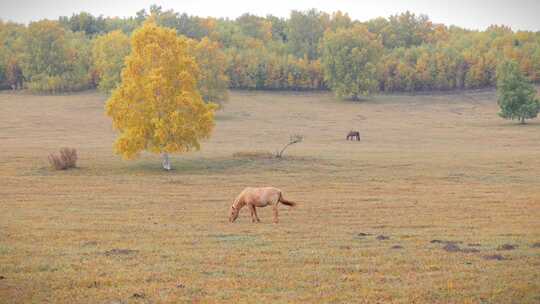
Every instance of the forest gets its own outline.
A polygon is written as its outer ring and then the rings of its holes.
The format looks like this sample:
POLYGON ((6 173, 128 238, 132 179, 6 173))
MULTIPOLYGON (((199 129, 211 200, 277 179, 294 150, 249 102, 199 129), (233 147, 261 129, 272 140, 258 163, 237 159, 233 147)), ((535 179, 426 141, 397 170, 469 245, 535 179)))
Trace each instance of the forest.
POLYGON ((344 12, 327 13, 315 9, 291 12, 287 19, 270 15, 263 17, 245 14, 235 19, 199 17, 164 9, 155 5, 148 10, 141 10, 134 16, 126 18, 96 16, 83 12, 53 20, 41 20, 24 25, 0 20, 0 89, 25 89, 40 93, 56 93, 96 88, 109 93, 120 81, 125 56, 130 53, 130 35, 148 20, 160 26, 175 29, 178 34, 189 38, 191 51, 199 66, 199 87, 205 101, 218 102, 227 98, 227 89, 296 90, 333 90, 338 96, 355 98, 375 92, 408 92, 483 88, 496 85, 496 69, 500 63, 509 60, 515 61, 525 76, 532 82, 540 82, 540 32, 514 31, 508 26, 493 25, 483 31, 471 30, 432 22, 428 16, 407 12, 385 18, 381 17, 364 22, 353 20, 344 12))

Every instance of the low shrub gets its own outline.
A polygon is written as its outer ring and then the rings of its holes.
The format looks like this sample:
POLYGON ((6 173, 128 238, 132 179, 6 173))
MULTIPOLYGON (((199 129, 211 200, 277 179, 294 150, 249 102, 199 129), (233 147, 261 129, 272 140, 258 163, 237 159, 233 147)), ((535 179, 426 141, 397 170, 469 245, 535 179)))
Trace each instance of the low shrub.
POLYGON ((56 170, 65 170, 71 168, 75 168, 77 160, 78 159, 76 149, 72 148, 62 148, 58 154, 51 153, 48 158, 50 165, 56 170))

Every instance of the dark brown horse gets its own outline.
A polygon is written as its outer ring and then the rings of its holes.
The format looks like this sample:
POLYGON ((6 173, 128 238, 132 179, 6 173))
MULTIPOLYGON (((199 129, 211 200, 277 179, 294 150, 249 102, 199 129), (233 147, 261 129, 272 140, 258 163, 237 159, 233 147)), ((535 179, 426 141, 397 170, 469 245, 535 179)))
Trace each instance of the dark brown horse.
POLYGON ((351 130, 348 134, 346 138, 348 140, 354 140, 356 138, 357 141, 360 141, 360 133, 357 131, 353 131, 351 130))

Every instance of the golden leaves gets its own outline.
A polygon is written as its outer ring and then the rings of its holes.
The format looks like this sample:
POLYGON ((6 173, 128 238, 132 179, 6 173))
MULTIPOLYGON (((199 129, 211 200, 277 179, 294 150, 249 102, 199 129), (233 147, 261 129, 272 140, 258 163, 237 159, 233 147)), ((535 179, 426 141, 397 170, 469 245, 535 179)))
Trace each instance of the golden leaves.
POLYGON ((134 33, 131 42, 133 51, 126 60, 126 66, 122 73, 122 82, 107 102, 106 112, 113 120, 113 125, 122 133, 115 144, 115 150, 125 158, 130 159, 137 156, 140 151, 145 150, 156 153, 166 153, 183 152, 200 148, 199 140, 209 137, 214 125, 214 105, 205 105, 196 87, 199 70, 195 61, 188 48, 187 39, 176 36, 174 31, 159 27, 152 23, 147 23, 134 33))

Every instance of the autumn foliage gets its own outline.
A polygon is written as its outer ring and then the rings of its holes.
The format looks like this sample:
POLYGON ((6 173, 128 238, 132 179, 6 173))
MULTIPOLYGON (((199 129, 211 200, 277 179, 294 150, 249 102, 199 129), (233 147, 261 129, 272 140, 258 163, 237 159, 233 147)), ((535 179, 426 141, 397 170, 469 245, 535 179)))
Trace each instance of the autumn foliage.
POLYGON ((197 88, 199 69, 193 56, 189 51, 188 40, 183 36, 178 37, 174 30, 164 28, 151 23, 147 23, 134 32, 131 39, 131 52, 126 59, 121 82, 113 92, 106 105, 106 114, 113 119, 113 125, 120 133, 115 143, 115 151, 127 159, 135 158, 142 150, 163 154, 185 152, 200 148, 200 140, 209 137, 214 125, 214 104, 205 104, 197 88))
POLYGON ((482 31, 473 30, 433 23, 427 16, 406 12, 385 18, 381 17, 363 22, 353 20, 345 13, 337 11, 331 14, 313 9, 305 11, 292 11, 287 19, 270 15, 263 17, 245 14, 233 20, 199 17, 164 9, 154 5, 148 10, 140 10, 135 16, 123 18, 96 17, 84 12, 54 21, 37 21, 28 25, 0 22, 0 88, 24 87, 40 92, 58 92, 78 90, 96 86, 107 93, 119 83, 119 71, 128 50, 127 38, 148 19, 161 26, 175 30, 178 35, 191 39, 194 55, 199 67, 198 87, 205 101, 218 102, 227 99, 227 89, 300 90, 333 90, 338 95, 348 96, 361 95, 377 90, 385 92, 404 91, 411 92, 437 90, 470 89, 496 86, 498 66, 504 61, 513 60, 527 79, 534 82, 540 81, 540 36, 537 32, 513 30, 505 26, 491 26, 482 31), (329 58, 341 61, 344 68, 339 77, 331 77, 338 70, 329 73, 329 58), (345 35, 349 39, 337 44, 337 37, 345 35), (344 53, 356 48, 354 56, 344 53))

